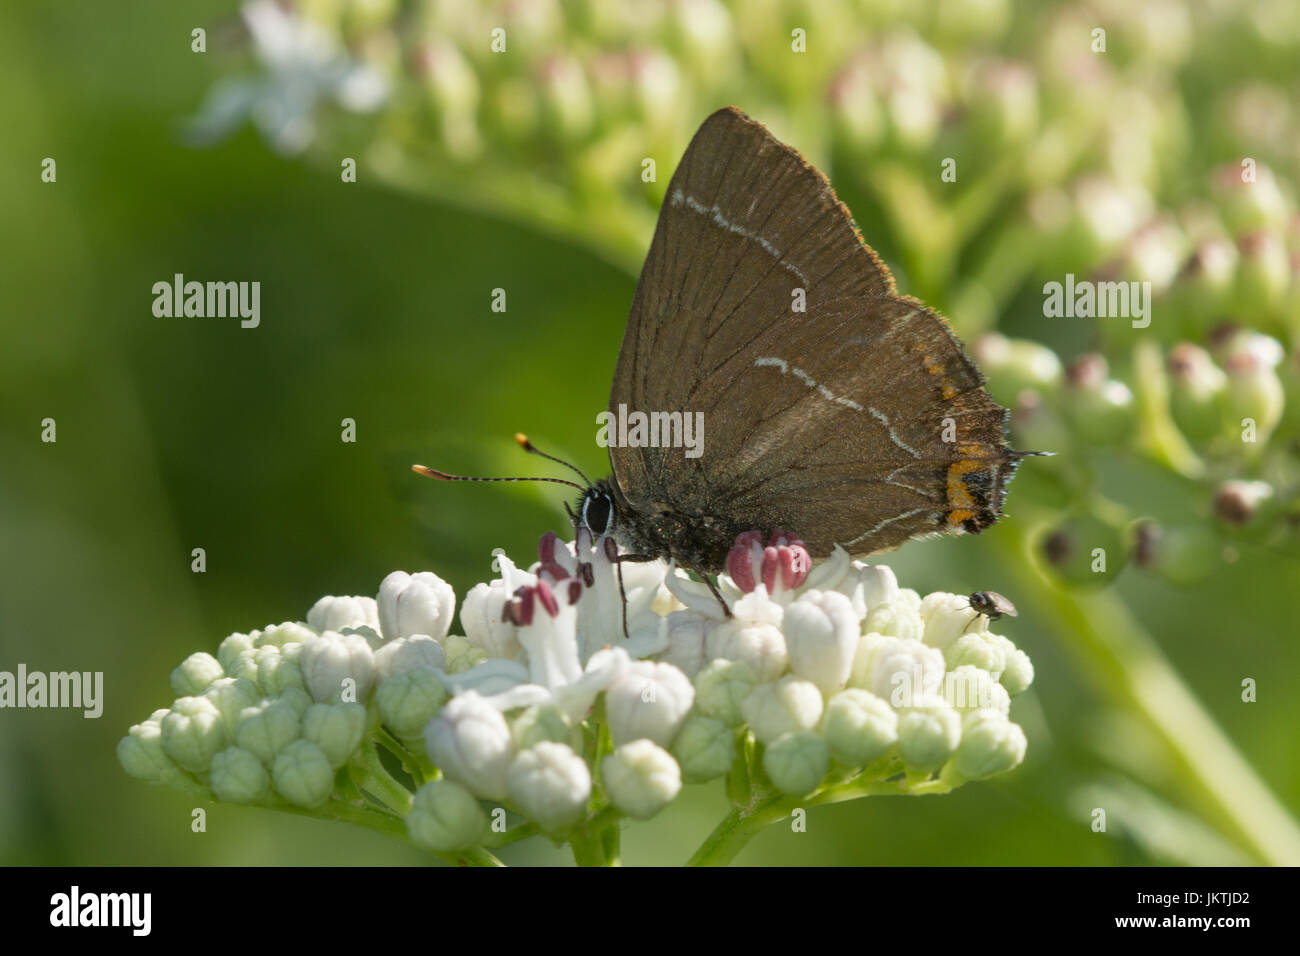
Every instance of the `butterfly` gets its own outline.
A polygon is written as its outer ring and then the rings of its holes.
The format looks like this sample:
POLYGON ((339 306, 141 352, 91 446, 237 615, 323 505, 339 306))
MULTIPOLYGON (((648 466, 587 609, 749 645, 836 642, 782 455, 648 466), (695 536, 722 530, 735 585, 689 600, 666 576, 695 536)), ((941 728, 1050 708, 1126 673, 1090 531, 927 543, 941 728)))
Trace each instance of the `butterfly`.
MULTIPOLYGON (((725 108, 709 116, 692 139, 667 188, 651 245, 637 285, 611 389, 610 411, 697 415, 705 430, 697 455, 671 443, 612 442, 609 478, 575 484, 582 492, 574 517, 595 536, 610 535, 624 550, 620 560, 668 559, 707 577, 722 570, 734 540, 745 531, 798 534, 813 558, 828 556, 837 543, 855 556, 888 551, 917 536, 983 531, 999 519, 1008 483, 1024 453, 1007 448, 1005 430, 1009 413, 987 393, 982 376, 942 317, 914 298, 898 294, 888 269, 864 240, 824 175, 739 109, 725 108)), ((431 477, 458 478, 423 468, 431 477)))

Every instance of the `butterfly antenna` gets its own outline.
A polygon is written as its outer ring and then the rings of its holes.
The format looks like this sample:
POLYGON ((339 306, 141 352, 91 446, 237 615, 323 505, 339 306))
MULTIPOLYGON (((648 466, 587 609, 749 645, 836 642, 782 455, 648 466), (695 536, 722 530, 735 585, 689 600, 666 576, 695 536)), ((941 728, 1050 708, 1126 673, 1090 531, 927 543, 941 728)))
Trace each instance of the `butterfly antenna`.
POLYGON ((423 476, 445 481, 502 482, 517 482, 528 481, 554 483, 562 484, 583 491, 587 491, 585 487, 574 482, 563 479, 548 477, 481 477, 452 475, 419 464, 410 466, 413 471, 423 476))
POLYGON ((534 446, 525 434, 517 432, 514 437, 516 442, 528 453, 537 455, 568 468, 581 477, 589 488, 593 484, 585 473, 575 465, 555 456, 542 452, 534 446))

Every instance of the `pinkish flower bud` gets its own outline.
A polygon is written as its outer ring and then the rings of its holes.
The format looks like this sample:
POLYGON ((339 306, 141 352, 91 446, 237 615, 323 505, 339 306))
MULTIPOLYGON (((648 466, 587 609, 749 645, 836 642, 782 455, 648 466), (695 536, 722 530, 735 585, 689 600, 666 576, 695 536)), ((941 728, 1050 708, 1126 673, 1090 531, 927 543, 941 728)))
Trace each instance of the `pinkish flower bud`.
POLYGON ((734 583, 745 593, 753 591, 761 581, 769 595, 796 589, 804 583, 811 568, 811 558, 805 544, 798 538, 778 530, 772 534, 768 545, 763 548, 761 534, 755 530, 739 535, 727 559, 727 570, 734 583))

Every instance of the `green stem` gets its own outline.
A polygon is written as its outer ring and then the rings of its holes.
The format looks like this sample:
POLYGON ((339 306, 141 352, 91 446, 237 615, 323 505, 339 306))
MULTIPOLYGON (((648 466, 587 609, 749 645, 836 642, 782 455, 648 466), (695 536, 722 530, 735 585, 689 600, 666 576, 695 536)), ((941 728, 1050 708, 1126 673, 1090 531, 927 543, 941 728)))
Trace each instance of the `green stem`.
POLYGON ((1169 386, 1159 346, 1155 342, 1145 341, 1134 349, 1134 375, 1140 414, 1141 441, 1155 460, 1181 475, 1194 480, 1204 477, 1207 467, 1178 429, 1171 416, 1169 405, 1169 386))
POLYGON ((427 766, 431 766, 426 757, 422 762, 419 755, 413 753, 385 729, 379 726, 374 733, 375 741, 399 761, 406 772, 415 782, 417 786, 428 780, 427 766))
POLYGON ((578 866, 618 866, 622 864, 619 858, 619 842, 617 836, 611 840, 608 836, 608 830, 613 829, 617 834, 618 828, 617 824, 621 817, 620 812, 611 806, 605 806, 577 828, 570 838, 570 847, 578 866))
MULTIPOLYGON (((332 799, 320 807, 306 808, 282 802, 263 804, 266 808, 294 815, 332 822, 348 823, 391 836, 409 844, 410 840, 405 823, 402 819, 381 810, 336 799, 332 799)), ((455 853, 434 853, 438 857, 453 866, 505 866, 502 862, 485 849, 475 848, 455 853)))
POLYGON ((540 830, 536 823, 529 822, 511 828, 494 840, 490 841, 493 849, 497 849, 536 835, 540 830))
POLYGON ((394 812, 402 816, 410 812, 413 800, 412 794, 388 773, 379 758, 373 740, 367 740, 354 756, 351 768, 357 778, 357 784, 379 799, 394 812))
POLYGON ((1135 714, 1153 733, 1165 749, 1185 796, 1213 823, 1236 840, 1259 862, 1271 865, 1300 865, 1300 829, 1184 684, 1151 636, 1140 626, 1119 598, 1109 591, 1091 591, 1081 600, 1060 589, 1034 566, 1025 529, 1014 533, 1010 524, 1003 534, 992 536, 1010 571, 1021 578, 1016 595, 1035 607, 1044 620, 1056 622, 1068 648, 1083 659, 1096 688, 1109 700, 1135 714))
POLYGON ((729 864, 749 841, 763 829, 787 816, 792 809, 800 805, 799 800, 770 793, 751 808, 733 808, 714 829, 687 862, 687 866, 721 866, 729 864))

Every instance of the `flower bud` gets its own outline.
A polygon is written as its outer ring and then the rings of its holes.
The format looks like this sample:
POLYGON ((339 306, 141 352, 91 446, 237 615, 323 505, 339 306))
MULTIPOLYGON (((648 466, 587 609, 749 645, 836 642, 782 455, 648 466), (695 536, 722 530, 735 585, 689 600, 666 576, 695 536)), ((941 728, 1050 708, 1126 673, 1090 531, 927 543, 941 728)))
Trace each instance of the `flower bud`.
POLYGON ((481 148, 481 137, 476 118, 480 95, 478 77, 454 43, 441 39, 423 44, 416 51, 416 72, 421 80, 438 119, 438 129, 443 147, 456 159, 463 161, 475 156, 481 148))
POLYGON ((506 796, 508 772, 515 752, 509 726, 500 712, 476 692, 466 691, 459 694, 444 706, 438 717, 429 722, 424 731, 426 749, 431 760, 449 777, 462 783, 478 797, 499 800, 506 796))
POLYGON ((1191 442, 1203 441, 1218 433, 1222 421, 1224 395, 1228 379, 1205 350, 1189 342, 1180 342, 1170 349, 1167 361, 1170 384, 1170 411, 1177 427, 1191 442))
POLYGON ((817 787, 828 771, 830 754, 827 742, 819 735, 809 732, 786 733, 766 747, 763 756, 763 767, 775 786, 784 793, 796 795, 809 793, 817 787))
POLYGON ((893 747, 897 740, 898 716, 886 701, 864 690, 851 688, 835 694, 826 705, 823 727, 823 732, 832 756, 839 762, 850 767, 861 767, 881 757, 893 747))
POLYGON ((487 833, 489 824, 487 816, 473 795, 459 784, 444 779, 426 783, 419 788, 414 796, 412 809, 405 819, 408 831, 414 843, 435 852, 445 853, 464 849, 479 843, 487 833))
POLYGON ((445 671, 450 674, 460 674, 490 659, 488 653, 481 647, 475 646, 465 636, 453 635, 448 637, 441 643, 446 657, 445 671))
POLYGON ((261 632, 256 631, 251 634, 241 633, 234 633, 223 639, 218 648, 217 657, 223 668, 229 668, 231 663, 242 653, 252 651, 255 637, 261 632))
POLYGON ((502 618, 502 611, 512 594, 506 591, 502 579, 490 583, 477 583, 466 595, 461 608, 461 622, 469 642, 484 650, 488 656, 514 659, 520 651, 516 626, 502 618))
POLYGON ((380 681, 397 673, 427 667, 445 669, 446 657, 443 647, 433 638, 423 634, 389 641, 378 649, 374 655, 375 668, 380 681))
POLYGON ((272 766, 272 778, 276 789, 289 803, 308 808, 318 806, 328 799, 333 789, 334 771, 326 755, 319 746, 305 739, 298 739, 286 746, 276 757, 272 766))
POLYGON ((741 709, 742 703, 755 687, 757 680, 752 670, 742 662, 723 659, 718 659, 705 666, 695 678, 696 709, 705 716, 714 718, 731 727, 741 724, 744 719, 741 709))
POLYGON ((629 816, 640 819, 648 819, 673 800, 681 789, 681 774, 679 766, 670 754, 651 740, 639 739, 620 745, 601 762, 601 774, 607 795, 615 807, 629 816))
POLYGON ((163 748, 161 722, 170 711, 161 708, 145 721, 132 726, 126 735, 118 743, 117 756, 125 771, 132 776, 151 783, 170 783, 180 775, 180 770, 172 759, 168 757, 163 748))
POLYGON ((1190 303, 1194 309, 1198 301, 1212 305, 1220 305, 1233 288, 1239 255, 1236 246, 1226 237, 1217 233, 1201 237, 1184 267, 1182 282, 1195 299, 1190 303))
POLYGON ((239 722, 243 709, 257 703, 261 696, 259 689, 252 680, 242 677, 224 677, 212 682, 201 696, 211 700, 221 714, 224 731, 228 737, 233 737, 235 729, 239 722))
POLYGON ((178 696, 198 696, 214 681, 225 676, 221 663, 213 656, 204 652, 197 652, 190 655, 172 671, 170 678, 171 689, 178 696))
POLYGON ((1024 692, 1032 684, 1034 677, 1034 669, 1031 660, 1025 652, 1017 648, 1006 654, 1005 667, 1000 676, 999 680, 1010 696, 1016 696, 1024 692))
POLYGON ((437 714, 447 699, 446 689, 435 671, 429 667, 399 672, 381 681, 377 689, 375 699, 382 722, 400 739, 405 740, 418 737, 426 726, 437 714))
POLYGON ((1242 527, 1258 522, 1261 512, 1269 512, 1267 506, 1274 493, 1272 485, 1264 481, 1252 481, 1233 479, 1221 483, 1214 493, 1213 508, 1216 517, 1226 524, 1242 527))
MULTIPOLYGON (((836 591, 849 597, 856 617, 861 621, 873 607, 892 602, 897 596, 899 590, 893 570, 884 565, 867 565, 859 561, 852 561, 842 577, 837 581, 825 583, 825 587, 836 591)), ((816 568, 810 577, 809 586, 822 587, 821 574, 835 559, 837 553, 833 553, 831 559, 816 568)))
POLYGON ((963 665, 945 674, 941 695, 944 700, 963 715, 976 710, 987 709, 1008 713, 1010 706, 1010 695, 1006 688, 995 679, 988 671, 968 665, 963 665))
POLYGON ((511 799, 524 815, 536 822, 547 832, 575 825, 584 815, 593 786, 587 764, 566 744, 543 740, 531 748, 522 751, 515 757, 508 774, 508 792, 511 799))
MULTIPOLYGON (((991 149, 1004 149, 1029 137, 1038 125, 1037 87, 1032 69, 1025 64, 991 60, 980 60, 975 63, 967 79, 965 94, 971 110, 969 121, 977 138, 991 149)), ((1005 3, 998 2, 990 5, 1005 8, 1005 3)), ((981 9, 985 4, 970 4, 981 9)))
POLYGON ((1124 383, 1107 378, 1108 368, 1105 358, 1098 353, 1089 353, 1081 356, 1071 363, 1066 374, 1066 397, 1065 406, 1067 417, 1076 429, 1090 442, 1101 445, 1112 445, 1127 439, 1133 431, 1135 414, 1133 393, 1124 383))
POLYGON ((1163 215, 1149 221, 1138 229, 1131 238, 1123 254, 1122 272, 1150 282, 1153 295, 1162 295, 1177 278, 1180 267, 1187 257, 1189 241, 1179 226, 1169 216, 1163 215))
POLYGON ((1114 580, 1127 564, 1131 544, 1124 528, 1110 520, 1091 513, 1078 513, 1063 521, 1055 529, 1041 536, 1039 546, 1045 563, 1059 581, 1082 587, 1102 587, 1114 580))
POLYGON ((1135 551, 1135 564, 1171 582, 1184 587, 1202 583, 1221 562, 1221 545, 1216 531, 1199 524, 1176 527, 1163 526, 1150 519, 1142 519, 1134 523, 1135 551))
MULTIPOLYGON (((1058 408, 1037 389, 1023 389, 1015 398, 1012 408, 1011 427, 1017 443, 1029 447, 1047 449, 1064 449, 1069 447, 1070 432, 1058 408)), ((1060 473, 1065 467, 1057 464, 1048 477, 1055 478, 1055 485, 1061 485, 1060 473)), ((1061 496, 1069 500, 1070 493, 1066 492, 1061 496)))
POLYGON ((661 654, 659 659, 678 668, 690 679, 694 679, 706 664, 705 645, 705 635, 707 620, 697 613, 687 610, 676 610, 667 615, 668 649, 661 654))
POLYGON ((928 646, 944 651, 965 634, 987 631, 988 619, 972 610, 970 597, 946 592, 932 592, 921 601, 920 614, 924 623, 923 642, 928 646))
POLYGON ((309 708, 302 720, 303 737, 319 746, 334 767, 341 767, 361 744, 366 726, 366 708, 358 703, 322 704, 318 703, 309 708))
POLYGON ((605 691, 605 711, 612 738, 616 745, 646 737, 663 747, 668 747, 694 702, 694 687, 684 673, 670 664, 636 661, 623 671, 605 691))
POLYGON ((792 675, 787 675, 777 681, 758 685, 742 703, 742 714, 758 741, 769 743, 783 735, 813 729, 821 718, 824 706, 822 696, 816 685, 792 675))
POLYGON ((723 776, 730 768, 736 756, 735 732, 722 721, 696 714, 688 717, 673 743, 672 754, 679 764, 682 777, 686 782, 695 783, 705 782, 723 776))
POLYGON ((1033 389, 1049 396, 1058 391, 1063 375, 1060 359, 1052 349, 1029 340, 1009 339, 999 333, 987 333, 974 341, 972 352, 980 367, 988 375, 990 392, 1005 404, 1012 404, 1020 392, 1026 389, 1033 389))
POLYGON ((303 643, 299 662, 306 687, 314 700, 321 703, 365 701, 376 678, 373 652, 368 642, 358 634, 345 635, 328 631, 303 643))
POLYGON ((277 699, 289 704, 301 719, 313 702, 310 696, 302 687, 288 687, 280 693, 277 699))
POLYGON ((276 699, 261 702, 243 709, 233 737, 234 741, 242 751, 250 753, 269 766, 280 751, 302 735, 299 715, 291 703, 282 699, 276 699))
POLYGON ((202 771, 207 769, 214 754, 226 744, 221 712, 211 698, 203 695, 177 698, 170 711, 160 720, 162 747, 166 755, 186 770, 202 771))
POLYGON ((994 675, 1000 675, 1006 667, 1005 653, 999 645, 989 641, 987 632, 981 633, 969 633, 961 637, 945 650, 944 655, 947 668, 951 670, 967 665, 986 671, 994 675))
POLYGON ((787 606, 784 617, 784 625, 791 669, 796 675, 814 683, 823 694, 830 694, 844 687, 850 674, 859 638, 859 619, 849 598, 838 592, 808 591, 787 606))
POLYGON ((943 653, 913 638, 887 637, 871 632, 860 639, 853 666, 851 684, 866 690, 887 701, 894 707, 909 706, 911 702, 935 691, 942 680, 945 667, 943 653))
POLYGON ((225 668, 227 676, 231 678, 247 680, 256 683, 258 677, 257 648, 251 648, 242 652, 228 662, 225 668))
POLYGON ((563 712, 553 705, 535 704, 525 708, 510 724, 515 747, 521 751, 533 747, 542 742, 549 742, 565 744, 576 751, 581 749, 582 737, 580 728, 573 726, 563 712))
POLYGON ((316 635, 315 631, 301 623, 293 622, 286 622, 270 626, 258 633, 253 642, 255 649, 269 646, 280 647, 290 644, 300 644, 316 635))
POLYGON ((783 612, 780 605, 768 599, 763 589, 757 589, 734 603, 732 617, 709 625, 706 632, 705 653, 709 659, 723 658, 746 663, 761 683, 772 680, 787 670, 789 659, 785 637, 780 629, 783 612))
POLYGON ((253 656, 256 667, 256 682, 267 696, 278 696, 290 687, 305 688, 305 684, 298 661, 298 653, 286 653, 286 649, 301 649, 301 644, 289 644, 281 647, 273 646, 265 646, 257 649, 253 656))
POLYGON ((430 571, 411 575, 403 571, 395 571, 383 579, 377 598, 378 612, 383 638, 387 641, 419 634, 428 636, 440 641, 447 636, 455 611, 455 596, 452 587, 430 571))
POLYGON ((857 57, 843 71, 832 79, 828 92, 832 118, 836 125, 836 133, 861 154, 874 149, 883 135, 884 120, 880 103, 873 85, 868 57, 857 57))
POLYGON ((539 79, 546 126, 564 140, 577 140, 587 133, 593 121, 593 108, 590 89, 583 67, 577 59, 567 54, 556 54, 546 59, 539 68, 539 79))
POLYGON ((246 750, 236 746, 219 751, 212 759, 210 781, 212 790, 217 799, 227 803, 250 804, 261 802, 270 792, 270 779, 267 771, 258 757, 246 750))
POLYGON ((908 769, 921 772, 937 770, 947 761, 961 740, 962 724, 961 714, 940 698, 934 697, 925 700, 901 713, 898 730, 898 752, 908 769))
POLYGON ((1075 237, 1081 247, 1075 254, 1088 259, 1104 255, 1128 239, 1142 224, 1150 219, 1154 203, 1148 191, 1139 184, 1120 182, 1100 174, 1089 174, 1079 180, 1074 191, 1076 220, 1075 237))
POLYGON ((744 593, 752 592, 760 582, 764 585, 768 595, 775 600, 788 599, 788 593, 800 587, 806 579, 811 568, 811 558, 802 540, 779 530, 771 534, 767 547, 763 546, 761 536, 756 530, 739 535, 727 558, 727 571, 733 582, 744 593))
POLYGON ((1226 435, 1244 451, 1254 452, 1264 446, 1281 420, 1285 404, 1285 393, 1276 369, 1283 356, 1282 348, 1276 340, 1264 335, 1247 333, 1235 336, 1229 343, 1224 360, 1224 366, 1228 378, 1226 435))
POLYGON ((900 589, 892 601, 878 605, 870 609, 861 627, 862 634, 875 633, 886 636, 919 641, 924 632, 924 624, 920 616, 920 595, 912 589, 900 589))
POLYGON ((1242 168, 1234 163, 1219 168, 1214 180, 1216 197, 1235 233, 1284 226, 1292 207, 1271 168, 1261 163, 1255 166, 1253 181, 1243 180, 1242 168))
POLYGON ((982 779, 1014 768, 1023 761, 1028 745, 1022 729, 1000 711, 978 710, 967 715, 963 724, 960 744, 953 759, 953 767, 966 779, 982 779))
POLYGON ((318 633, 329 631, 341 632, 346 628, 368 626, 377 632, 381 631, 378 613, 378 607, 374 598, 362 596, 326 596, 319 599, 307 613, 307 624, 318 633))

